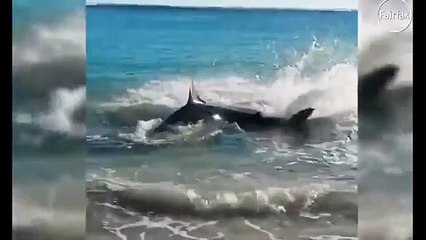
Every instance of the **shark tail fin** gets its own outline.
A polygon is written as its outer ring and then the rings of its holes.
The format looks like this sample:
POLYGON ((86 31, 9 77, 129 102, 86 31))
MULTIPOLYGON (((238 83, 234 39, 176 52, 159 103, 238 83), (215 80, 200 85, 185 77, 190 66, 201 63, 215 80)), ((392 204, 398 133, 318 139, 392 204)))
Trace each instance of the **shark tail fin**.
POLYGON ((312 114, 315 109, 313 108, 308 108, 304 109, 291 116, 288 121, 288 124, 292 126, 299 126, 306 122, 306 121, 312 114))

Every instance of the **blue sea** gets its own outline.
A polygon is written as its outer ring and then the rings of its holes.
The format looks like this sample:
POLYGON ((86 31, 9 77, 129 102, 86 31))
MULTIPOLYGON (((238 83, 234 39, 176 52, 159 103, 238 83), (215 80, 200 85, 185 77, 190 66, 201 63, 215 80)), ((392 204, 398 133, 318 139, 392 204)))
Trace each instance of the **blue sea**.
POLYGON ((187 8, 134 6, 98 5, 86 8, 87 106, 87 152, 86 187, 88 202, 86 232, 91 239, 357 239, 356 173, 357 169, 357 11, 318 11, 262 9, 187 8), (305 107, 314 107, 315 111, 308 123, 312 133, 300 143, 279 130, 266 133, 244 132, 237 124, 219 121, 211 124, 201 122, 197 124, 178 127, 178 133, 151 136, 150 132, 171 113, 186 103, 192 80, 200 96, 210 104, 256 109, 266 115, 288 117, 305 107))

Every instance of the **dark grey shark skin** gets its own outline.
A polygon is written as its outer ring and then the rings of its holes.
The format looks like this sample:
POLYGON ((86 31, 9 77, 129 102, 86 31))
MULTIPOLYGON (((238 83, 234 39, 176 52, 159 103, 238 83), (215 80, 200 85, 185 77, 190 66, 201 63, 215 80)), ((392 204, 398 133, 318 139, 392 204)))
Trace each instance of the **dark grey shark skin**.
POLYGON ((205 101, 198 100, 199 96, 194 97, 190 88, 188 100, 185 106, 182 107, 173 113, 158 127, 153 131, 156 132, 168 131, 170 130, 169 126, 180 123, 185 124, 194 124, 202 120, 207 121, 214 120, 216 116, 222 120, 231 123, 237 123, 242 130, 249 131, 268 131, 276 129, 283 129, 302 130, 303 125, 312 114, 314 110, 313 108, 307 108, 298 112, 288 119, 276 117, 271 117, 263 116, 260 112, 247 109, 233 109, 205 104, 205 101))
POLYGON ((412 131, 412 106, 413 86, 403 86, 392 88, 389 87, 395 80, 399 71, 399 67, 395 65, 389 64, 373 70, 366 74, 360 76, 358 88, 358 102, 359 122, 361 126, 359 134, 373 132, 377 133, 377 131, 394 129, 400 131, 412 131))

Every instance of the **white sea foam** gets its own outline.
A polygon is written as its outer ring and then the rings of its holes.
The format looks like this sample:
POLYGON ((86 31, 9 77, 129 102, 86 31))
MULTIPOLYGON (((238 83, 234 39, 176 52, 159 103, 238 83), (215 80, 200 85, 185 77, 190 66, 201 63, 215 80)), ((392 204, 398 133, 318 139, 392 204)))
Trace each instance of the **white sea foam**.
POLYGON ((53 59, 68 56, 85 57, 85 42, 86 38, 85 31, 85 17, 83 12, 77 12, 76 13, 66 16, 62 20, 55 23, 43 24, 37 23, 32 25, 27 37, 24 39, 19 39, 13 42, 13 66, 16 66, 24 64, 31 64, 51 61, 53 59))
POLYGON ((80 136, 84 136, 86 128, 84 123, 77 123, 74 121, 72 116, 75 111, 85 103, 86 99, 86 91, 85 87, 81 87, 72 90, 64 89, 57 89, 52 96, 50 102, 50 109, 45 113, 38 116, 35 120, 38 125, 45 129, 53 131, 69 133, 70 134, 80 136))
MULTIPOLYGON (((220 79, 196 79, 196 86, 202 98, 211 103, 225 105, 234 105, 253 108, 261 111, 265 114, 274 115, 286 115, 307 107, 315 107, 314 116, 328 116, 345 112, 356 112, 357 102, 357 67, 352 64, 338 64, 314 76, 302 76, 298 67, 287 67, 282 70, 277 80, 269 83, 261 83, 239 77, 231 77, 220 79)), ((127 94, 115 99, 113 104, 104 102, 103 107, 114 106, 127 106, 147 103, 177 107, 186 104, 188 87, 192 79, 178 78, 160 82, 156 81, 145 85, 137 89, 128 89, 127 94)))

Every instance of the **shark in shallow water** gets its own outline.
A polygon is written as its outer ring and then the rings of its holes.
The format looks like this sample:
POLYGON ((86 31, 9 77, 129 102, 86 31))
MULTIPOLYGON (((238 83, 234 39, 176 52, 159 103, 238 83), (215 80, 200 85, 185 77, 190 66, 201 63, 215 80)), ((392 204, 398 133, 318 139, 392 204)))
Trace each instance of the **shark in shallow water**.
POLYGON ((192 82, 189 92, 187 103, 167 117, 163 123, 154 130, 154 132, 169 131, 171 125, 182 124, 195 124, 201 121, 222 120, 231 123, 236 123, 242 129, 246 131, 268 131, 277 129, 282 130, 290 129, 293 130, 302 130, 305 122, 312 114, 315 108, 307 108, 300 111, 288 118, 265 116, 260 112, 251 109, 235 108, 211 105, 206 103, 197 93, 192 82))

